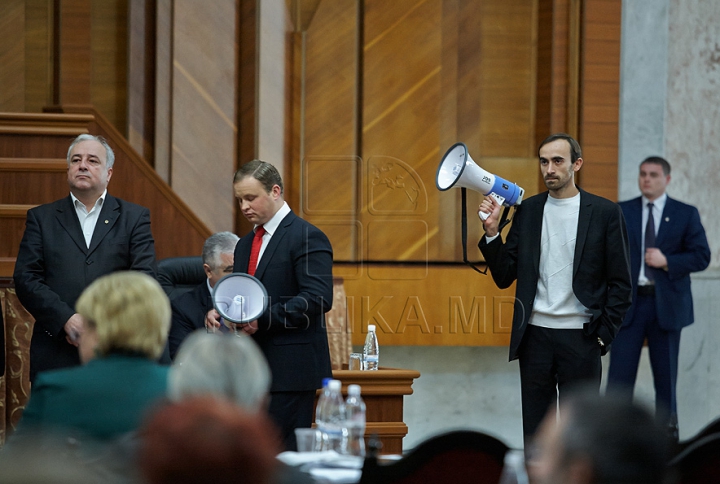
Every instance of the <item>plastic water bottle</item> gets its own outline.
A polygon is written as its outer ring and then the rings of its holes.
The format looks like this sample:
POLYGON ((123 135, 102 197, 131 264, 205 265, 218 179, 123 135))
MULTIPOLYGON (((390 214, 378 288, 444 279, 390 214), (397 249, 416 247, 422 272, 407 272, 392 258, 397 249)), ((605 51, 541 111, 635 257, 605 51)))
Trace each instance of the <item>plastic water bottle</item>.
POLYGON ((322 388, 323 390, 316 406, 315 419, 316 428, 320 431, 321 442, 318 450, 324 450, 327 446, 327 435, 325 427, 326 427, 325 408, 330 395, 329 382, 333 379, 329 378, 324 378, 322 382, 322 388))
POLYGON ((378 370, 379 364, 379 347, 374 325, 368 325, 368 334, 367 334, 363 350, 363 370, 378 370))
POLYGON ((345 406, 341 391, 341 382, 338 380, 331 380, 328 384, 328 394, 322 410, 324 439, 323 446, 323 450, 333 450, 339 453, 343 452, 343 439, 345 420, 345 406))
POLYGON ((500 484, 528 484, 528 478, 525 467, 524 460, 524 453, 520 450, 507 450, 509 451, 505 454, 503 471, 500 480, 500 484))
POLYGON ((346 429, 344 454, 365 457, 365 446, 364 437, 366 422, 366 406, 361 396, 361 386, 353 384, 348 386, 348 396, 345 404, 346 420, 345 429, 346 429))

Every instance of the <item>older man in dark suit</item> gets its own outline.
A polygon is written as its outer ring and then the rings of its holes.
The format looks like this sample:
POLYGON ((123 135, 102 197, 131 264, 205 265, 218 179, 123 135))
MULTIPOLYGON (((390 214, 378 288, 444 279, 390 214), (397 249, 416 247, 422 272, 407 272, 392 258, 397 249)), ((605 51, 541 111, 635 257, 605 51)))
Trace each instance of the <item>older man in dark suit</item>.
POLYGON ((156 268, 154 242, 151 232, 149 209, 113 197, 107 193, 107 186, 113 173, 114 153, 103 137, 84 134, 77 137, 70 146, 67 155, 70 196, 51 203, 39 206, 28 211, 24 236, 21 242, 14 272, 14 280, 18 298, 35 319, 30 355, 30 378, 32 382, 38 372, 77 365, 80 361, 77 348, 78 337, 83 332, 83 324, 74 307, 77 298, 88 285, 100 276, 121 270, 137 270, 155 277, 156 268))
POLYGON ((204 327, 205 317, 208 311, 212 309, 211 291, 217 282, 226 275, 233 272, 233 261, 234 253, 239 237, 231 232, 218 232, 209 237, 204 244, 202 253, 203 269, 208 279, 190 291, 180 295, 171 300, 172 308, 172 322, 168 340, 170 358, 174 360, 180 346, 185 339, 194 331, 204 327))
MULTIPOLYGON (((242 166, 234 176, 234 190, 243 214, 256 228, 238 242, 234 256, 234 271, 252 274, 264 284, 270 299, 270 306, 259 319, 242 326, 243 331, 252 335, 267 359, 272 373, 269 413, 281 430, 287 448, 292 451, 296 448, 294 428, 311 426, 316 389, 321 387, 322 379, 332 374, 324 316, 332 307, 332 250, 329 240, 322 231, 295 215, 284 200, 282 179, 276 168, 268 163, 256 160, 242 166)), ((218 314, 211 310, 206 320, 206 325, 219 326, 218 314)))
POLYGON ((557 393, 579 382, 587 381, 599 389, 601 378, 601 354, 605 354, 616 334, 631 301, 631 286, 625 221, 618 204, 579 189, 575 184, 574 175, 582 166, 581 149, 576 140, 565 134, 554 134, 540 144, 538 153, 541 171, 548 191, 524 200, 516 213, 505 244, 499 235, 499 219, 501 207, 492 196, 485 197, 479 210, 490 215, 484 222, 485 235, 479 245, 498 287, 507 288, 517 279, 516 297, 510 347, 510 360, 519 359, 522 399, 523 429, 526 440, 534 435, 548 408, 557 401, 557 393))
POLYGON ((656 156, 647 158, 639 166, 639 185, 642 196, 620 204, 628 223, 633 287, 633 304, 626 315, 611 354, 611 360, 608 376, 608 389, 624 393, 631 399, 643 343, 647 339, 656 395, 656 410, 661 419, 667 422, 671 439, 678 440, 676 390, 680 336, 681 330, 694 322, 690 273, 704 270, 710 263, 710 249, 697 208, 667 197, 666 188, 670 181, 670 164, 664 159, 656 156))

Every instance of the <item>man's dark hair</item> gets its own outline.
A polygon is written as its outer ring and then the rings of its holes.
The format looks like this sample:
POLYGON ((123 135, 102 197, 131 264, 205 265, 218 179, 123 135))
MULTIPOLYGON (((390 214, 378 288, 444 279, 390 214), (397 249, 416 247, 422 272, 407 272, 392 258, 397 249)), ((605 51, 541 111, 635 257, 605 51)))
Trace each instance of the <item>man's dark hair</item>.
POLYGON ((569 135, 565 133, 556 133, 549 136, 543 140, 540 144, 538 148, 538 158, 539 156, 539 152, 542 147, 547 144, 557 140, 563 140, 567 141, 570 146, 571 162, 574 164, 578 159, 582 157, 582 151, 580 146, 578 142, 573 138, 569 135))
POLYGON ((234 184, 240 181, 246 177, 251 176, 259 181, 263 186, 266 192, 271 193, 273 185, 279 185, 282 195, 283 191, 283 183, 281 175, 278 171, 272 164, 259 160, 253 160, 241 166, 235 174, 233 182, 234 184))
POLYGON ((668 443, 666 434, 649 411, 619 396, 612 394, 600 397, 595 393, 582 392, 569 397, 560 405, 566 409, 560 415, 567 420, 562 426, 561 438, 565 462, 583 458, 591 462, 595 484, 617 484, 624 483, 643 484, 662 483, 665 473, 668 443))
POLYGON ((641 166, 647 163, 653 164, 660 165, 662 169, 665 176, 670 175, 671 171, 671 167, 668 161, 663 158, 659 156, 650 156, 641 162, 640 166, 641 166))

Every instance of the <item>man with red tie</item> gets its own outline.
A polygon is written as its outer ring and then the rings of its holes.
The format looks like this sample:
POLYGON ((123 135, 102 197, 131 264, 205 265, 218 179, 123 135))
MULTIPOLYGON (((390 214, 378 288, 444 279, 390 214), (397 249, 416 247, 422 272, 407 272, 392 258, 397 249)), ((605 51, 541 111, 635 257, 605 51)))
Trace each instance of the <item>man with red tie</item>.
MULTIPOLYGON (((263 352, 270 366, 272 377, 269 410, 270 415, 280 429, 287 449, 292 451, 296 448, 294 428, 311 427, 316 388, 321 388, 322 379, 332 375, 324 315, 332 307, 332 246, 322 231, 295 215, 284 200, 282 178, 274 166, 266 162, 254 160, 242 166, 235 174, 233 183, 235 195, 244 216, 255 225, 254 230, 239 240, 234 253, 234 270, 256 276, 265 287, 270 300, 267 311, 257 320, 242 325, 242 330, 252 336, 263 352)), ((206 326, 219 326, 218 314, 213 309, 206 318, 206 326)))
POLYGON ((630 250, 633 291, 632 305, 626 315, 612 347, 608 379, 608 391, 619 391, 631 399, 643 343, 647 339, 656 395, 656 410, 661 420, 667 422, 670 438, 678 440, 676 390, 680 336, 681 329, 694 321, 691 288, 690 273, 704 270, 710 263, 710 250, 698 210, 694 207, 668 197, 665 190, 670 181, 670 165, 664 158, 653 156, 644 160, 639 167, 639 186, 642 196, 620 203, 627 223, 630 250))

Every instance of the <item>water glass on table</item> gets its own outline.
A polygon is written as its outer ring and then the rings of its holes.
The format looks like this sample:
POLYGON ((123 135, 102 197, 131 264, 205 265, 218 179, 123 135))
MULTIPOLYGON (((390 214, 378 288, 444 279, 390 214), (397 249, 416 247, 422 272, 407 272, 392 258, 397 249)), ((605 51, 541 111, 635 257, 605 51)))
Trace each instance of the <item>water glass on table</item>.
POLYGON ((363 357, 362 353, 351 353, 349 357, 348 369, 351 370, 358 370, 358 371, 363 369, 363 357))
POLYGON ((321 441, 322 443, 320 432, 318 429, 312 428, 296 428, 295 433, 298 452, 316 452, 320 451, 321 441))

